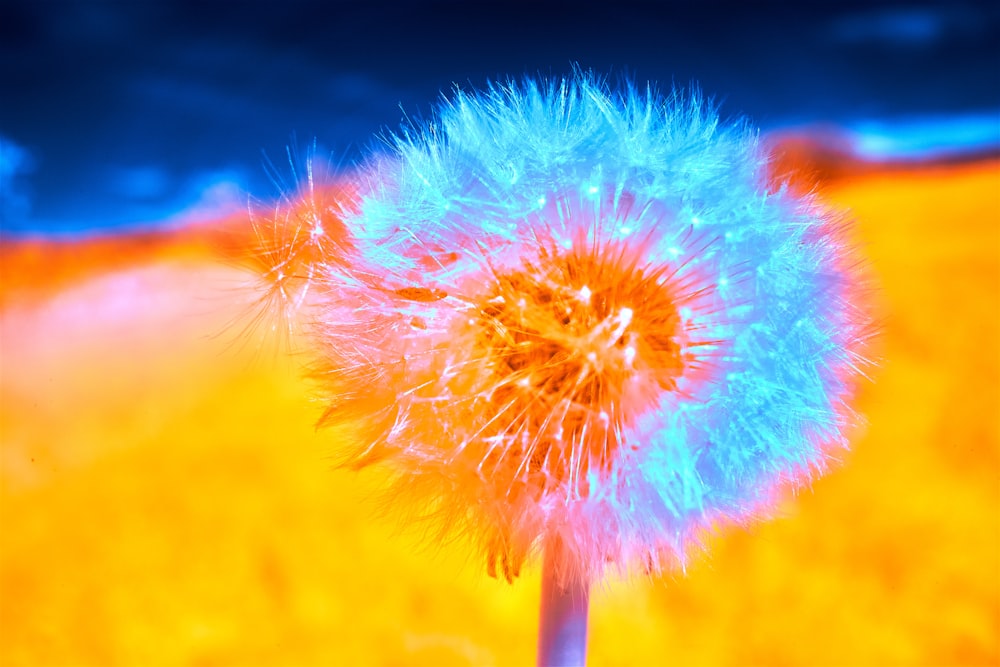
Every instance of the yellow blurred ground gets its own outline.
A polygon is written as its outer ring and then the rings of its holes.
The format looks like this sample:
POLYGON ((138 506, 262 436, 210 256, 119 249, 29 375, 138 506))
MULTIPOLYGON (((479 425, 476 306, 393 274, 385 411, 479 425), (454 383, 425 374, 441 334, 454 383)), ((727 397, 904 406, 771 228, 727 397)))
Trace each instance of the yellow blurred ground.
MULTIPOLYGON (((122 247, 4 249, 0 343, 0 664, 36 667, 88 665, 532 665, 539 583, 535 567, 512 586, 489 579, 458 544, 432 550, 374 516, 373 477, 330 469, 337 433, 312 429, 320 407, 310 403, 296 363, 273 347, 240 346, 227 323, 241 311, 243 276, 185 245, 159 241, 160 250, 122 253, 122 247)), ((842 466, 782 507, 784 517, 747 531, 724 531, 686 573, 654 581, 608 582, 592 599, 590 654, 592 665, 998 665, 1000 655, 1000 162, 960 166, 872 171, 823 185, 824 199, 852 209, 882 290, 877 301, 884 332, 876 351, 885 360, 857 401, 869 421, 842 466)))

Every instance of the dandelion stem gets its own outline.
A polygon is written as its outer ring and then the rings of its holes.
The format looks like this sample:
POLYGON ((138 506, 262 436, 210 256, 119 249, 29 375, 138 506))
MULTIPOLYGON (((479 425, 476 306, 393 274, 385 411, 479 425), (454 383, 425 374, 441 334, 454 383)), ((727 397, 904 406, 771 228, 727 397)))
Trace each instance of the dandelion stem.
POLYGON ((557 542, 548 544, 545 551, 541 599, 537 663, 539 667, 582 667, 586 664, 588 608, 589 604, 589 583, 578 576, 569 575, 563 583, 555 566, 561 558, 562 545, 557 542))

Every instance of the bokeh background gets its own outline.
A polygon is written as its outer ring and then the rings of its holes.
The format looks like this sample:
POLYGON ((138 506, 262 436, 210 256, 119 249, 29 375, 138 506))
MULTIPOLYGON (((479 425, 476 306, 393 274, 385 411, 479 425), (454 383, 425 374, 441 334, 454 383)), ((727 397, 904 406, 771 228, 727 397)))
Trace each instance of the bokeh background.
POLYGON ((405 119, 426 119, 442 92, 526 74, 563 75, 574 65, 670 87, 697 85, 730 118, 746 117, 760 127, 775 156, 775 170, 851 213, 878 287, 871 300, 883 332, 871 353, 880 363, 856 401, 867 418, 841 462, 807 491, 785 500, 776 519, 748 529, 722 529, 684 571, 651 580, 607 581, 592 599, 590 658, 594 665, 1000 665, 1000 10, 995 3, 945 2, 674 3, 597 5, 575 3, 54 2, 0 3, 0 665, 517 665, 533 663, 539 581, 534 567, 512 586, 488 578, 462 544, 433 545, 377 516, 378 473, 356 475, 332 468, 339 426, 317 432, 312 426, 321 411, 299 369, 307 356, 295 340, 246 329, 254 278, 218 258, 219 232, 238 247, 250 200, 261 206, 292 190, 309 151, 344 171, 405 119))

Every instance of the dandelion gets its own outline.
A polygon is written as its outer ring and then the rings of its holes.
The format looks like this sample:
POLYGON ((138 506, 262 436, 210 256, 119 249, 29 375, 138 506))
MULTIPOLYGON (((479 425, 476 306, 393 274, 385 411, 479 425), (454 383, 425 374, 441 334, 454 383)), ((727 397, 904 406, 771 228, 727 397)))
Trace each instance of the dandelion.
POLYGON ((698 94, 664 97, 629 85, 618 95, 593 76, 579 73, 567 80, 493 86, 483 93, 456 92, 427 127, 408 129, 357 176, 357 199, 342 220, 354 238, 356 262, 324 264, 319 276, 316 333, 330 404, 324 420, 349 420, 356 428, 344 460, 355 469, 382 462, 393 474, 396 503, 410 521, 434 520, 442 536, 465 535, 481 551, 488 574, 513 580, 529 558, 545 553, 540 662, 583 661, 588 585, 611 571, 656 573, 684 561, 700 534, 719 522, 744 522, 767 510, 776 489, 805 483, 843 441, 852 414, 846 403, 859 364, 867 317, 853 302, 857 282, 841 222, 811 199, 768 184, 765 159, 753 132, 743 125, 724 125, 698 94))
POLYGON ((290 149, 288 155, 293 177, 298 183, 297 189, 283 197, 271 207, 251 206, 248 212, 249 225, 221 229, 215 241, 219 254, 229 262, 248 270, 256 276, 255 292, 257 303, 248 313, 250 319, 241 333, 248 334, 261 325, 285 339, 292 336, 301 311, 317 302, 315 291, 323 273, 331 266, 343 266, 355 260, 355 241, 342 220, 353 199, 350 182, 335 176, 329 165, 317 159, 315 143, 309 151, 300 177, 297 164, 290 149))

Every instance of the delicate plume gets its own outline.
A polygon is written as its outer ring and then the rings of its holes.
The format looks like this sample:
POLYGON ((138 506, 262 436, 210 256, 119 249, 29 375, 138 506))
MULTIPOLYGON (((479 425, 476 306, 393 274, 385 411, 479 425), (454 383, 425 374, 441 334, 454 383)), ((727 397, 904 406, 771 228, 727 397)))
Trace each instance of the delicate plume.
POLYGON ((657 571, 681 559, 698 533, 720 520, 743 521, 772 504, 774 489, 803 482, 822 465, 831 447, 841 446, 851 413, 846 404, 868 319, 854 304, 853 260, 839 220, 766 180, 766 162, 752 130, 722 123, 697 95, 663 97, 628 86, 620 96, 592 76, 578 74, 569 80, 490 87, 484 94, 456 92, 427 127, 408 130, 358 174, 356 200, 342 218, 352 240, 352 263, 317 260, 319 373, 330 392, 326 421, 345 420, 355 427, 345 460, 355 468, 383 462, 394 474, 395 500, 411 520, 431 516, 445 535, 468 535, 482 551, 490 573, 512 579, 527 558, 551 543, 560 543, 559 576, 594 579, 608 569, 657 571))
POLYGON ((331 267, 344 267, 358 259, 353 238, 342 219, 354 200, 349 179, 336 177, 328 164, 318 159, 313 145, 304 163, 302 175, 290 149, 289 160, 297 188, 270 207, 251 205, 248 214, 249 225, 242 224, 237 228, 223 227, 214 239, 220 255, 230 262, 248 269, 257 276, 255 290, 257 305, 247 314, 251 317, 243 330, 246 335, 261 325, 283 338, 291 335, 299 319, 298 312, 308 305, 315 305, 321 300, 315 291, 331 267))

